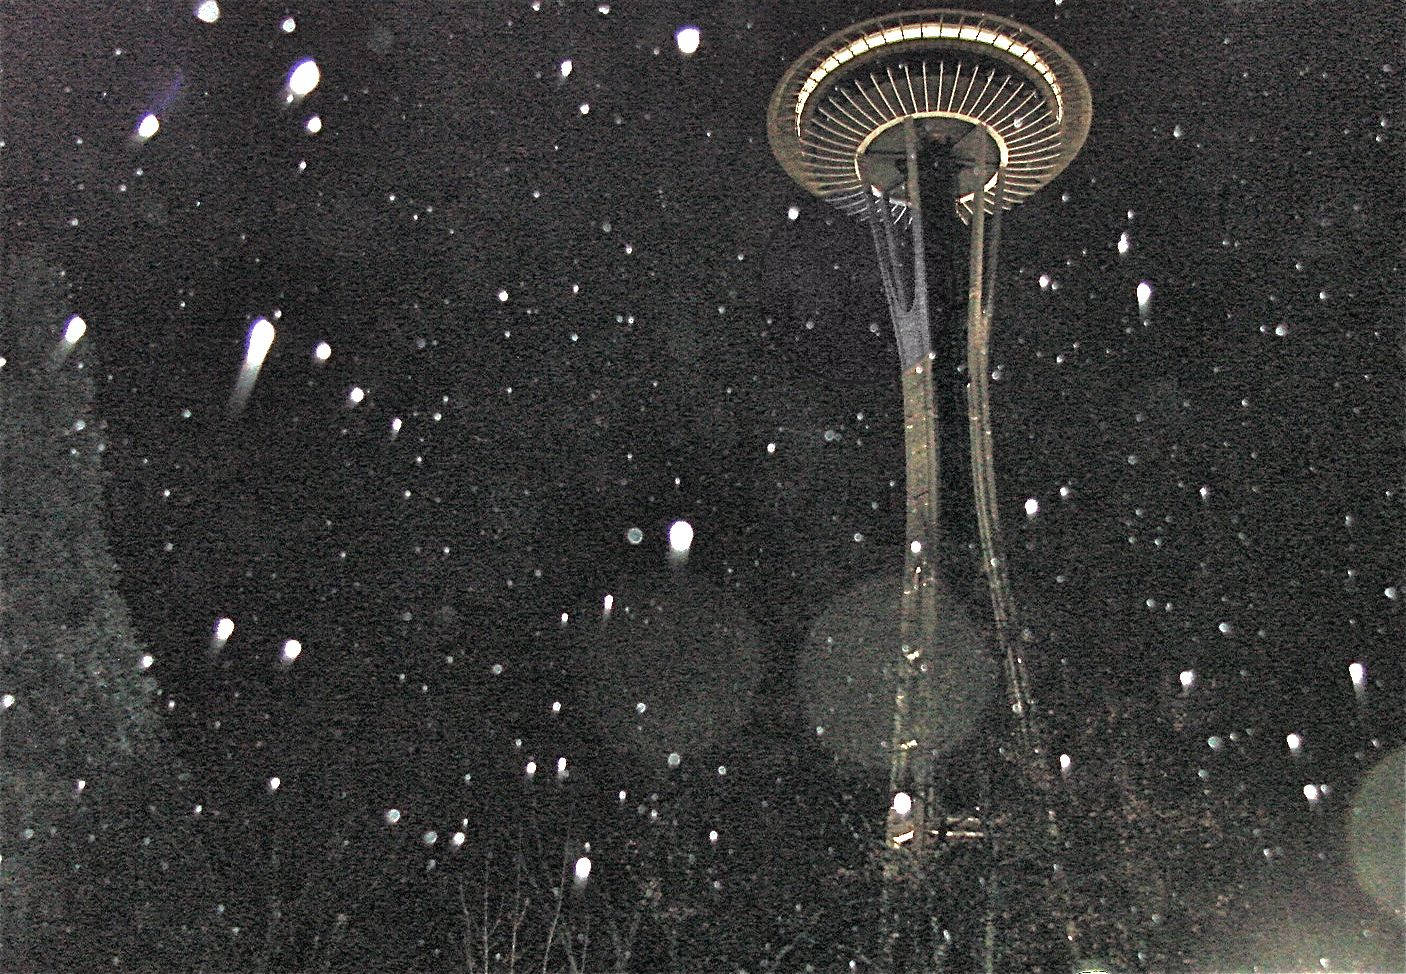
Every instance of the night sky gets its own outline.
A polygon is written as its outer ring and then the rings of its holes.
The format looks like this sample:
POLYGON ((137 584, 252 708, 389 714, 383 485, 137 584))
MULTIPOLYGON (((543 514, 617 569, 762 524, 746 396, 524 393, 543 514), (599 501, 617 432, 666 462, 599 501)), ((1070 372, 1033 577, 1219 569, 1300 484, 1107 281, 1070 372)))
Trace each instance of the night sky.
MULTIPOLYGON (((859 825, 882 821, 884 776, 838 760, 806 709, 811 626, 902 565, 904 468, 897 354, 866 229, 793 185, 765 142, 765 106, 786 64, 833 30, 895 7, 863 3, 422 2, 301 6, 228 2, 208 24, 187 3, 79 4, 64 0, 3 10, 3 234, 66 269, 100 369, 97 409, 108 423, 107 533, 176 749, 194 770, 233 923, 258 927, 256 886, 294 885, 330 835, 382 870, 382 890, 416 882, 413 906, 368 894, 355 907, 422 962, 446 936, 452 834, 478 809, 555 786, 571 793, 573 839, 623 849, 656 810, 714 857, 712 916, 750 918, 731 964, 754 965, 828 877, 859 825), (264 317, 277 335, 243 411, 227 410, 252 322, 264 317), (315 90, 285 99, 290 69, 310 57, 321 71, 315 90), (673 522, 693 528, 687 559, 669 556, 673 522), (701 30, 696 54, 675 42, 682 26, 701 30), (217 651, 210 636, 221 617, 236 627, 217 651), (278 661, 288 639, 303 647, 291 666, 278 661)), ((1145 738, 1188 816, 1233 794, 1257 856, 1187 896, 1176 937, 1188 969, 1403 970, 1401 919, 1357 889, 1347 851, 1353 789, 1403 742, 1402 402, 1402 25, 1396 4, 1241 0, 1154 4, 1059 0, 992 7, 1049 35, 1081 63, 1095 97, 1092 133, 1068 171, 1006 218, 993 352, 996 459, 1012 582, 1032 635, 1036 689, 1074 793, 1105 779, 1111 751, 1095 727, 1107 709, 1161 716, 1145 738), (1261 904, 1251 920, 1212 920, 1219 894, 1261 904)), ((603 853, 596 882, 623 875, 603 853)))

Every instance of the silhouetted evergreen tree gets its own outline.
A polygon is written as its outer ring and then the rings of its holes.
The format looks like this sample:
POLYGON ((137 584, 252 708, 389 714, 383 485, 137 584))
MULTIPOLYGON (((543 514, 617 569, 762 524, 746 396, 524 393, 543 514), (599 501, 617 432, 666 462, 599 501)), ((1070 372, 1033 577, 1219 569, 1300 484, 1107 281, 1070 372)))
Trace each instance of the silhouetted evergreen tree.
POLYGON ((144 673, 143 655, 117 588, 118 574, 102 523, 104 428, 93 412, 94 370, 85 338, 67 345, 63 334, 70 324, 66 281, 34 252, 10 258, 0 290, 0 583, 0 949, 0 970, 13 971, 110 967, 118 957, 128 969, 191 963, 202 869, 198 837, 181 833, 193 816, 185 792, 188 780, 163 749, 155 682, 144 673))

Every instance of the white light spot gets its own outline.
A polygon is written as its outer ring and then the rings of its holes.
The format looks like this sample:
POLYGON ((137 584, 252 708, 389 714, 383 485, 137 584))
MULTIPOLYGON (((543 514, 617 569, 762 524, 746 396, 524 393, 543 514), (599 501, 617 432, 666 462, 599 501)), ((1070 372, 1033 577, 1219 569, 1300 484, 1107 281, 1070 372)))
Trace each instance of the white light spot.
POLYGON ((147 114, 140 121, 137 128, 137 133, 140 138, 145 139, 150 139, 159 131, 160 125, 157 116, 153 114, 147 114))
POLYGON ((1274 329, 1274 333, 1276 337, 1286 337, 1289 333, 1289 328, 1287 324, 1282 322, 1277 324, 1274 329))
POLYGON ((365 390, 358 386, 353 386, 348 394, 348 402, 353 405, 361 403, 365 397, 365 390))
POLYGON ((0 709, 9 709, 14 706, 16 699, 13 694, 5 693, 0 699, 0 709))
POLYGON ((787 213, 788 220, 792 221, 796 221, 800 214, 800 209, 798 205, 793 204, 789 206, 787 213))
POLYGON ((1039 278, 1039 285, 1042 290, 1049 290, 1052 280, 1050 274, 1041 274, 1039 278))
POLYGON ((434 830, 429 830, 422 834, 422 840, 426 846, 434 845, 438 839, 438 833, 434 830))
POLYGON ((290 664, 298 658, 302 651, 302 646, 299 640, 293 639, 286 640, 281 649, 280 656, 281 661, 286 664, 290 664))
POLYGON ((1039 511, 1039 503, 1037 498, 1032 497, 1025 500, 1024 508, 1027 518, 1032 519, 1036 517, 1039 511))
POLYGON ((669 545, 672 554, 679 556, 688 556, 694 537, 694 530, 688 522, 683 520, 678 520, 671 524, 669 530, 669 545))
POLYGON ((1301 752, 1303 745, 1303 738, 1297 733, 1289 733, 1286 737, 1286 743, 1291 753, 1296 756, 1301 752))
POLYGON ((401 820, 401 813, 399 809, 391 808, 384 813, 384 819, 387 824, 395 825, 401 820))
POLYGON ((1224 635, 1228 635, 1232 633, 1233 629, 1232 624, 1226 621, 1221 621, 1218 626, 1218 631, 1224 635))
POLYGON ((637 527, 630 527, 626 533, 626 539, 630 545, 637 545, 641 543, 643 539, 643 531, 637 527))
POLYGON ((678 29, 675 36, 676 41, 679 51, 686 56, 694 54, 698 49, 701 38, 700 30, 693 26, 685 26, 678 29))
POLYGON ((1305 797, 1311 805, 1317 804, 1321 797, 1321 792, 1318 785, 1310 783, 1303 786, 1303 793, 1305 797))
POLYGON ((306 120, 304 128, 310 134, 316 134, 320 132, 323 126, 321 118, 317 115, 313 115, 306 120))
POLYGON ((1136 297, 1140 315, 1146 317, 1150 309, 1150 302, 1153 290, 1151 285, 1148 282, 1144 281, 1138 284, 1136 290, 1136 297))
POLYGON ((1187 669, 1180 672, 1179 676, 1179 680, 1183 690, 1190 690, 1195 683, 1196 679, 1196 675, 1194 669, 1187 669))
POLYGON ((527 762, 525 769, 525 774, 529 780, 535 776, 537 769, 537 764, 534 759, 527 762))
POLYGON ((584 102, 579 105, 578 110, 580 114, 584 116, 589 114, 590 110, 590 106, 589 103, 584 102))
POLYGON ((313 91, 317 86, 320 80, 320 70, 315 60, 309 58, 296 63, 290 71, 287 82, 288 90, 295 96, 305 96, 313 91))
POLYGON ((676 752, 671 752, 667 758, 667 766, 672 769, 678 768, 681 762, 681 756, 676 752))
POLYGON ((505 289, 500 289, 497 293, 497 298, 500 302, 505 303, 509 300, 509 292, 505 289))
POLYGON ((1117 250, 1120 255, 1126 255, 1130 249, 1131 245, 1130 234, 1124 230, 1121 234, 1117 244, 1117 250))
POLYGON ((272 776, 267 781, 267 787, 270 792, 278 790, 281 786, 281 778, 277 776, 272 776))
POLYGON ((296 20, 291 16, 287 16, 280 22, 280 28, 284 34, 290 34, 296 30, 296 20))
POLYGON ((557 763, 557 776, 559 780, 564 779, 568 776, 567 759, 566 757, 559 757, 557 763))
POLYGON ((154 657, 148 653, 142 655, 139 660, 139 668, 143 670, 150 669, 153 664, 154 666, 154 657))
POLYGON ((1072 760, 1068 754, 1062 753, 1059 757, 1059 763, 1062 774, 1068 774, 1071 768, 1072 760))
POLYGON ((603 599, 603 616, 605 619, 609 618, 612 612, 614 603, 614 596, 611 594, 606 594, 603 599))
POLYGON ((325 362, 329 360, 332 353, 332 348, 327 342, 323 341, 318 343, 314 350, 313 355, 315 360, 321 362, 325 362))
POLYGON ((275 327, 265 317, 259 317, 250 326, 246 342, 245 368, 256 372, 261 367, 270 348, 276 336, 275 327))
POLYGON ((219 19, 221 11, 216 0, 204 0, 197 7, 195 11, 196 18, 205 23, 214 23, 219 19))
POLYGON ((915 540, 910 543, 910 551, 915 554, 920 553, 922 549, 921 541, 915 540))
POLYGON ((1061 499, 1066 500, 1072 496, 1072 488, 1066 485, 1060 487, 1059 492, 1061 499))
POLYGON ((77 315, 73 315, 67 321, 64 334, 64 342, 70 346, 75 345, 83 337, 86 332, 87 326, 83 318, 77 315))
POLYGON ((591 871, 592 863, 589 857, 582 856, 576 860, 574 870, 575 882, 579 885, 586 883, 591 871))
POLYGON ((912 812, 912 797, 906 792, 900 791, 894 794, 892 802, 892 809, 901 817, 906 817, 912 812))
POLYGON ((572 72, 573 68, 573 60, 569 58, 563 60, 559 66, 559 74, 562 79, 568 78, 572 72))
POLYGON ((1361 691, 1365 686, 1365 666, 1360 662, 1354 661, 1348 667, 1350 678, 1355 688, 1361 691))
POLYGON ((466 836, 464 832, 460 831, 456 831, 453 835, 451 839, 452 844, 456 847, 461 847, 466 840, 466 836))
POLYGON ((235 629, 235 625, 232 619, 226 617, 222 617, 216 622, 214 633, 214 639, 217 643, 222 644, 228 641, 235 629))

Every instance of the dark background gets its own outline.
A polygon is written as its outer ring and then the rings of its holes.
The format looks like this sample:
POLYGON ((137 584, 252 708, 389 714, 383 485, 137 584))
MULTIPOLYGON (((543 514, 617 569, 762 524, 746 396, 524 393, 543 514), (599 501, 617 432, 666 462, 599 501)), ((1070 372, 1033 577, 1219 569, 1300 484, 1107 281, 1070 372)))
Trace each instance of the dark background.
MULTIPOLYGON (((729 963, 756 963, 774 918, 818 909, 809 899, 882 813, 882 782, 835 763, 806 722, 791 686, 810 620, 858 584, 901 563, 903 474, 897 359, 865 230, 802 194, 769 155, 765 105, 786 63, 831 31, 890 7, 839 3, 542 3, 227 4, 216 24, 200 23, 185 4, 8 6, 4 14, 4 233, 66 268, 102 367, 98 407, 109 423, 109 536, 180 754, 195 768, 231 915, 257 926, 256 888, 296 883, 331 834, 418 892, 357 907, 407 945, 447 922, 426 871, 428 829, 446 836, 477 802, 515 802, 524 760, 572 762, 579 838, 605 842, 644 827, 635 800, 653 792, 692 835, 719 828, 717 917, 748 917, 729 963), (753 701, 746 720, 696 733, 673 773, 658 751, 582 717, 616 690, 571 662, 612 643, 594 636, 604 593, 643 603, 665 591, 692 613, 753 634, 755 662, 711 661, 689 679, 753 701), (225 414, 251 320, 278 312, 276 341, 244 413, 225 414), (285 106, 278 93, 292 63, 311 55, 323 74, 312 95, 285 106), (697 532, 686 568, 666 564, 667 528, 681 517, 697 532), (682 57, 672 36, 685 23, 702 28, 699 53, 682 57), (219 616, 238 626, 221 654, 206 653, 219 616), (286 638, 305 646, 291 670, 274 665, 286 638), (144 144, 132 132, 149 111, 162 129, 144 144)), ((1351 793, 1365 771, 1401 742, 1401 24, 1395 5, 1233 2, 1134 4, 1074 0, 994 8, 1052 36, 1082 64, 1094 94, 1094 129, 1072 166, 1006 222, 995 342, 997 462, 1015 594, 1036 637, 1037 690, 1078 792, 1113 778, 1104 714, 1119 713, 1173 808, 1270 851, 1187 893, 1179 912, 1164 948, 1196 970, 1232 963, 1394 970, 1402 928, 1356 890, 1343 854, 1351 793), (1219 895, 1262 906, 1251 924, 1216 913, 1219 895), (1361 700, 1347 677, 1354 660, 1369 674, 1361 700), (1134 301, 1139 281, 1154 288, 1146 320, 1134 301), (1306 783, 1331 785, 1320 806, 1304 801, 1306 783), (1308 743, 1296 761, 1283 744, 1291 731, 1308 743), (1179 672, 1199 681, 1180 699, 1179 672)), ((672 671, 661 674, 661 708, 689 709, 672 671)))

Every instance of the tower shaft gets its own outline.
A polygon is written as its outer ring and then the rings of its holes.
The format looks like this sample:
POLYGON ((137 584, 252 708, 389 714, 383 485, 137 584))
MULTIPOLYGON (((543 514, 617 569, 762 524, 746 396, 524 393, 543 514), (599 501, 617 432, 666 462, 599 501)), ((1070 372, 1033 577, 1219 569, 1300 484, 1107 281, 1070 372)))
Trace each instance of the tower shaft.
MULTIPOLYGON (((954 843, 979 846, 986 865, 980 892, 968 882, 966 893, 985 898, 986 930, 980 965, 990 971, 995 963, 996 845, 1025 869, 1039 871, 1049 815, 1049 776, 1034 719, 1032 699, 1003 554, 996 492, 989 394, 989 349, 1005 172, 995 165, 995 205, 988 250, 983 192, 973 209, 966 272, 965 314, 960 316, 942 247, 934 248, 938 262, 929 268, 929 236, 945 230, 923 206, 924 198, 947 201, 959 166, 952 155, 922 144, 915 122, 905 119, 905 185, 911 221, 906 256, 896 234, 887 197, 868 200, 870 224, 900 352, 906 464, 906 549, 899 622, 899 654, 893 662, 894 708, 883 896, 885 954, 891 971, 942 969, 952 943, 932 893, 940 885, 956 896, 953 884, 940 878, 954 843), (940 474, 940 405, 933 370, 957 363, 939 363, 932 349, 932 305, 937 304, 950 328, 965 326, 966 404, 973 506, 990 604, 994 648, 1002 660, 1009 716, 995 732, 1008 745, 1000 748, 1039 797, 1023 810, 1002 809, 1003 836, 992 836, 988 796, 975 808, 942 808, 930 748, 934 715, 925 713, 914 690, 933 654, 946 581, 941 569, 941 552, 952 545, 950 526, 944 523, 940 474)), ((982 143, 974 160, 979 184, 992 172, 982 143)), ((985 782, 994 770, 992 748, 980 753, 978 775, 985 782)), ((976 945, 965 944, 970 959, 976 945)))

